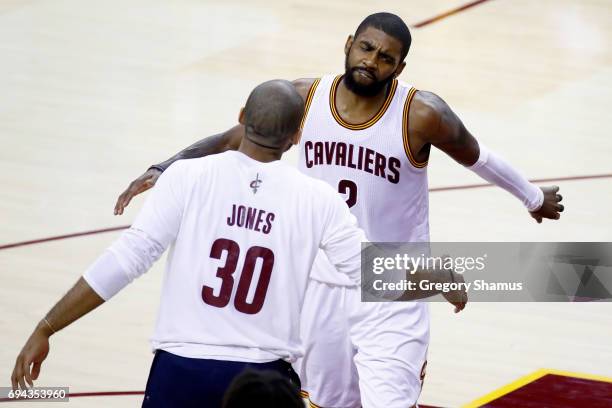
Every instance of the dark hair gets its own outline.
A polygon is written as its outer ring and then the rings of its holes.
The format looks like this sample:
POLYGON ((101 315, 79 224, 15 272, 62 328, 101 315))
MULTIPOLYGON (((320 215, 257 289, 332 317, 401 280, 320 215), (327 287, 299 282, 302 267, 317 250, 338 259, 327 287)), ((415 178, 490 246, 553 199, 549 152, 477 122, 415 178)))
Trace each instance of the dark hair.
POLYGON ((251 406, 265 406, 273 408, 304 408, 304 403, 300 396, 299 391, 289 380, 276 371, 259 371, 247 370, 234 379, 227 391, 224 397, 223 408, 241 408, 251 406))
POLYGON ((247 136, 267 146, 280 147, 285 142, 287 138, 292 136, 298 131, 304 112, 304 101, 291 82, 283 80, 271 80, 258 85, 250 94, 245 106, 245 123, 247 136))
POLYGON ((380 12, 368 16, 361 22, 356 31, 354 37, 356 38, 362 32, 369 27, 372 27, 378 29, 395 38, 402 43, 402 50, 401 61, 403 61, 407 55, 411 44, 411 35, 408 27, 400 17, 394 14, 386 12, 380 12))

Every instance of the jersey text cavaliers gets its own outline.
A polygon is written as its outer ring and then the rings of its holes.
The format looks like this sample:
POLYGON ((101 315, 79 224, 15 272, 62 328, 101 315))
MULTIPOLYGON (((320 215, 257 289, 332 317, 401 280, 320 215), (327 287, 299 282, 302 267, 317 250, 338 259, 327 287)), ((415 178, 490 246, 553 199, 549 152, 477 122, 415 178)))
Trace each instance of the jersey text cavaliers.
POLYGON ((400 175, 401 161, 395 157, 388 157, 371 149, 361 146, 356 146, 350 143, 321 141, 307 141, 303 144, 305 153, 305 163, 307 168, 311 168, 318 165, 334 165, 347 167, 363 171, 385 179, 394 184, 398 184, 400 180, 400 175))

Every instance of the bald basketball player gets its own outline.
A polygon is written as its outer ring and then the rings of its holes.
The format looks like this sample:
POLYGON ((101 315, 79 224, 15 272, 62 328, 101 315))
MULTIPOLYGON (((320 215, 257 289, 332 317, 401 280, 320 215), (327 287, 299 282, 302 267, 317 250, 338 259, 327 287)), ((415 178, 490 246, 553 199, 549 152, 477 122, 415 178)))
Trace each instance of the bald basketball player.
MULTIPOLYGON (((346 274, 355 286, 359 282, 361 243, 367 239, 341 197, 326 183, 307 176, 278 159, 300 136, 300 123, 304 113, 304 101, 290 82, 275 80, 260 85, 252 92, 240 117, 242 135, 238 150, 178 163, 163 174, 133 225, 90 267, 72 289, 60 300, 37 326, 17 358, 11 379, 13 388, 31 386, 40 373, 41 365, 49 353, 49 337, 99 306, 148 269, 170 247, 156 328, 151 340, 155 354, 142 407, 220 408, 225 389, 245 368, 276 371, 285 377, 292 377, 291 365, 302 353, 299 331, 300 314, 310 272, 319 248, 324 252, 336 270, 346 274)), ((436 274, 440 282, 453 280, 450 274, 436 274)))
MULTIPOLYGON (((536 187, 508 163, 474 138, 444 100, 434 93, 420 90, 397 79, 405 67, 405 58, 412 42, 409 29, 399 16, 388 13, 377 13, 367 17, 345 43, 345 74, 298 80, 292 82, 306 103, 306 112, 302 122, 303 133, 300 143, 299 169, 304 173, 325 181, 340 193, 372 241, 429 242, 427 166, 431 147, 438 148, 463 166, 515 196, 539 224, 544 219, 558 220, 563 209, 557 187, 536 187)), ((424 376, 429 335, 429 313, 426 303, 377 303, 362 320, 357 322, 349 316, 351 310, 361 307, 350 281, 336 272, 324 253, 320 253, 315 261, 305 300, 301 330, 306 349, 305 355, 295 366, 301 378, 303 387, 313 406, 346 407, 404 408, 415 404, 420 393, 424 376)), ((150 188, 167 168, 177 160, 208 155, 235 149, 240 145, 245 129, 239 124, 226 132, 203 139, 164 162, 153 166, 131 183, 117 201, 114 214, 121 214, 134 196, 150 188)))

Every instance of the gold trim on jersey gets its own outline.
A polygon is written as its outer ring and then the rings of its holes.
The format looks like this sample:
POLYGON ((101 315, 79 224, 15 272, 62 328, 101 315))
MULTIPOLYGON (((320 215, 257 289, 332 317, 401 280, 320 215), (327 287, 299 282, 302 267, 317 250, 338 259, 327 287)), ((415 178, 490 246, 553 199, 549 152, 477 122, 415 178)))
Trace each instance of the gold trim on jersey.
POLYGON ((309 400, 308 403, 309 403, 309 407, 312 408, 324 408, 316 404, 309 400))
POLYGON ((310 106, 314 97, 315 92, 320 82, 320 78, 319 78, 314 81, 309 90, 305 101, 305 108, 303 117, 300 125, 300 129, 303 129, 310 106))
POLYGON ((303 390, 300 390, 300 395, 303 399, 307 399, 308 404, 309 408, 322 408, 322 407, 310 401, 308 392, 303 390))
POLYGON ((368 121, 360 124, 352 124, 344 121, 339 114, 336 108, 336 94, 337 88, 343 75, 338 75, 333 82, 330 91, 330 107, 332 115, 337 122, 342 126, 351 130, 362 130, 372 126, 383 116, 390 105, 393 99, 398 83, 398 82, 395 78, 391 84, 391 88, 385 101, 377 113, 368 121))
POLYGON ((422 168, 428 165, 428 160, 421 162, 417 162, 414 157, 411 151, 410 143, 409 138, 409 122, 408 124, 410 106, 415 94, 416 94, 417 90, 416 88, 411 88, 406 99, 403 112, 403 121, 402 125, 403 133, 403 139, 404 149, 408 159, 413 166, 417 168, 422 168))

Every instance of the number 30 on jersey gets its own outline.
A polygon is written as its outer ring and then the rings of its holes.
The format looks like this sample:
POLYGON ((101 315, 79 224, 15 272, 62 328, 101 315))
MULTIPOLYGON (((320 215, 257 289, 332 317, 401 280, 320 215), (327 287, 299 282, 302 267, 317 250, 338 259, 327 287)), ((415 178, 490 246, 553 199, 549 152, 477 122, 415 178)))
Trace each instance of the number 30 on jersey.
MULTIPOLYGON (((247 314, 256 314, 262 309, 273 269, 274 261, 274 254, 269 248, 254 246, 247 250, 234 301, 235 310, 247 314), (252 282, 255 266, 258 259, 262 259, 262 267, 253 298, 252 302, 248 303, 247 296, 252 282)), ((225 264, 217 269, 216 277, 220 278, 222 282, 218 295, 214 295, 214 288, 204 285, 202 289, 202 298, 205 303, 212 306, 222 308, 229 304, 234 285, 234 273, 237 269, 240 250, 238 243, 228 239, 221 238, 214 242, 211 249, 210 257, 216 259, 222 259, 223 253, 227 254, 225 264)))

